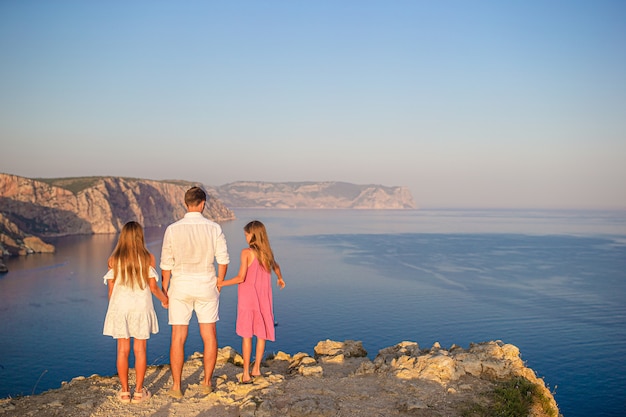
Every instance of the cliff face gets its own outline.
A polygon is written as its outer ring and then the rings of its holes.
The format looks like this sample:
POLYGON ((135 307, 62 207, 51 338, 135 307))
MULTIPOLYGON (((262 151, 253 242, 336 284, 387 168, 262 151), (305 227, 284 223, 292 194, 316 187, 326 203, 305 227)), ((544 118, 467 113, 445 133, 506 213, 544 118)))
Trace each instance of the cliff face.
MULTIPOLYGON (((113 177, 93 177, 85 178, 38 180, 0 173, 0 244, 5 252, 12 254, 40 251, 26 245, 24 240, 29 236, 51 236, 77 234, 112 233, 119 231, 127 221, 134 220, 146 227, 163 226, 179 219, 185 214, 184 195, 187 189, 196 184, 188 182, 173 182, 113 177)), ((218 200, 210 197, 205 215, 216 221, 233 220, 235 214, 218 200)), ((34 243, 34 247, 42 247, 34 243)))
POLYGON ((227 205, 231 207, 288 208, 314 208, 318 209, 327 208, 364 209, 415 209, 416 205, 408 188, 404 187, 388 187, 380 185, 359 185, 341 182, 292 182, 278 183, 241 181, 213 188, 212 191, 227 205))

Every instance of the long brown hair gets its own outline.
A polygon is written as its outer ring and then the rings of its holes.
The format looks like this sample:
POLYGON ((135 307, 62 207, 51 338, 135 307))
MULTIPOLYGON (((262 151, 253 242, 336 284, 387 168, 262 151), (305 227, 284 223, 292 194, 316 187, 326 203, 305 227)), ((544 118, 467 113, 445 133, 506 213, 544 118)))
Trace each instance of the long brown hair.
POLYGON ((263 223, 257 220, 253 220, 244 227, 244 231, 250 235, 249 247, 253 250, 255 255, 264 269, 270 273, 275 264, 275 260, 274 257, 267 234, 266 229, 263 223))
POLYGON ((136 285, 143 290, 148 282, 149 268, 151 264, 151 255, 145 245, 144 235, 143 230, 140 224, 134 221, 130 221, 123 226, 116 246, 109 259, 109 266, 114 269, 114 280, 119 279, 120 284, 134 288, 136 285))

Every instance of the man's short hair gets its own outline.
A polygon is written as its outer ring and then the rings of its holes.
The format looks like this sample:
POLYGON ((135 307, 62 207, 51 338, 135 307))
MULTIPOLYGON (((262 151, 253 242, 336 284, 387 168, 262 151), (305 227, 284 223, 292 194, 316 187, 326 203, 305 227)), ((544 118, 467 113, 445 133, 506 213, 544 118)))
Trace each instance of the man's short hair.
POLYGON ((199 205, 199 204, 207 199, 206 192, 199 187, 195 186, 188 190, 185 194, 185 204, 189 207, 194 207, 199 205))

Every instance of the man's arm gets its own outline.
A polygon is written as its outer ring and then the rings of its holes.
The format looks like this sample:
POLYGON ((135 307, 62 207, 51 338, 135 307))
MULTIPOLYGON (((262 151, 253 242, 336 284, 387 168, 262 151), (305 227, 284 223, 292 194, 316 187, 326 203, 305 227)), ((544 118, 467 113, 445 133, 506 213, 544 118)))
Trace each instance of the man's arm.
POLYGON ((161 253, 161 260, 160 265, 162 281, 162 289, 165 294, 169 297, 168 292, 169 284, 171 277, 171 271, 174 265, 174 259, 170 242, 170 228, 168 227, 165 231, 163 241, 161 253))
POLYGON ((169 284, 171 276, 171 271, 169 270, 163 270, 161 271, 162 277, 162 289, 165 294, 169 297, 168 292, 169 284))
POLYGON ((227 272, 228 266, 228 264, 218 264, 217 284, 219 289, 220 284, 224 281, 227 272))
POLYGON ((214 244, 215 244, 215 260, 218 266, 217 275, 217 280, 218 292, 220 287, 226 276, 228 265, 230 262, 226 240, 222 230, 218 224, 217 228, 217 232, 214 244))
MULTIPOLYGON (((221 228, 219 228, 214 242, 215 260, 218 265, 228 265, 230 262, 226 240, 221 228)), ((219 276, 219 266, 218 269, 218 278, 219 276)), ((225 276, 225 272, 224 274, 223 278, 225 276)))

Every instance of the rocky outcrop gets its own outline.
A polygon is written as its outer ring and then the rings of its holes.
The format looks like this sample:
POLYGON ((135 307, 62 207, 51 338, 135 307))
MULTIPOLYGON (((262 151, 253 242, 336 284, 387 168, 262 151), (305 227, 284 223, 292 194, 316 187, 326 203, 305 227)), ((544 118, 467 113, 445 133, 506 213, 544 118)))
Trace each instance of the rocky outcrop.
POLYGON ((212 188, 213 192, 230 207, 278 208, 348 209, 415 209, 416 205, 410 192, 407 187, 388 187, 380 185, 359 185, 342 182, 288 182, 280 183, 241 181, 212 188))
MULTIPOLYGON (((358 340, 341 342, 326 340, 316 344, 314 357, 305 353, 287 354, 281 351, 262 363, 262 376, 255 378, 253 384, 240 384, 242 357, 231 346, 219 349, 213 383, 216 390, 207 396, 203 394, 199 382, 202 378, 203 355, 199 353, 192 355, 183 368, 183 400, 174 400, 166 394, 172 378, 168 366, 150 366, 146 374, 145 384, 154 395, 147 403, 124 405, 114 399, 120 385, 117 377, 79 377, 57 389, 38 395, 0 400, 0 415, 36 415, 41 417, 64 416, 71 417, 104 416, 166 415, 228 417, 268 417, 353 416, 368 417, 478 415, 468 411, 478 407, 489 409, 496 406, 490 395, 507 381, 528 381, 534 389, 518 393, 531 400, 528 417, 559 417, 559 410, 551 393, 531 369, 525 367, 515 346, 496 341, 470 345, 468 350, 455 346, 447 350, 436 344, 429 349, 420 349, 416 342, 406 342, 381 350, 372 362, 358 340)), ((134 386, 134 372, 130 373, 130 384, 134 386)), ((499 415, 516 415, 508 412, 499 415)))
POLYGON ((51 253, 55 251, 54 246, 43 241, 38 237, 34 236, 28 236, 14 223, 7 218, 4 214, 0 212, 0 273, 7 273, 8 269, 2 261, 2 256, 19 255, 25 255, 35 253, 51 253))
MULTIPOLYGON (((90 177, 36 180, 7 174, 0 174, 0 244, 4 253, 17 254, 50 250, 43 242, 37 242, 35 236, 41 237, 80 234, 116 233, 127 221, 134 220, 146 227, 164 226, 181 218, 186 211, 184 204, 184 192, 193 185, 202 185, 183 181, 160 181, 114 177, 90 177)), ((210 197, 204 214, 216 221, 231 220, 235 218, 234 213, 215 197, 210 197)))
POLYGON ((52 253, 55 251, 55 247, 52 245, 44 242, 39 238, 35 236, 28 236, 23 238, 23 243, 27 253, 52 253))

